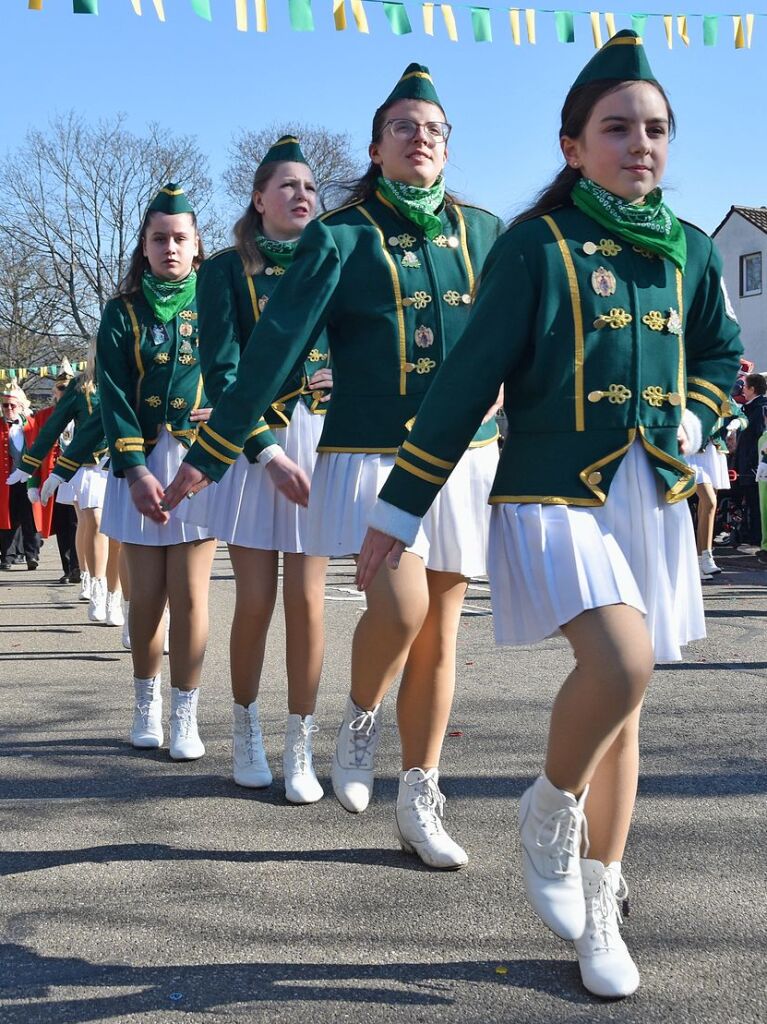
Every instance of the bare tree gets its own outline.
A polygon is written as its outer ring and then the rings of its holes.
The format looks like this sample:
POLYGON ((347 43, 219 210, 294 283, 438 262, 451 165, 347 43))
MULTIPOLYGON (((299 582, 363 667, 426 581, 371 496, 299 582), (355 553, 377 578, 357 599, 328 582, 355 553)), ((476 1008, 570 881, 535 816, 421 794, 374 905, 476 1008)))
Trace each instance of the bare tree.
POLYGON ((31 337, 41 341, 31 349, 41 353, 79 355, 95 332, 105 303, 114 293, 136 243, 141 214, 159 187, 169 180, 181 181, 201 219, 216 219, 211 206, 212 188, 207 161, 192 136, 174 136, 157 124, 150 124, 142 136, 127 130, 125 114, 90 125, 73 112, 53 119, 47 130, 30 130, 23 144, 4 161, 0 170, 0 251, 7 254, 0 269, 0 329, 12 350, 6 365, 19 365, 21 354, 29 349, 31 337))
POLYGON ((283 135, 294 135, 300 139, 301 148, 315 176, 321 207, 328 210, 344 200, 344 192, 339 183, 353 179, 363 173, 353 155, 349 133, 333 132, 319 125, 274 123, 260 130, 241 130, 232 140, 229 147, 229 163, 223 175, 226 191, 238 208, 245 206, 250 198, 255 170, 272 144, 283 135))

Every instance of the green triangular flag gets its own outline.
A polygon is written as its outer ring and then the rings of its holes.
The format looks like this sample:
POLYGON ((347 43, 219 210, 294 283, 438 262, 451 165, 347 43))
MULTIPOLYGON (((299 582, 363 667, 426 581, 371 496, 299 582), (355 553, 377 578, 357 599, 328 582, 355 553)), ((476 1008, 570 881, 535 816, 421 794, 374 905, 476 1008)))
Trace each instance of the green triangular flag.
POLYGON ((311 6, 311 0, 288 0, 291 28, 296 31, 314 31, 314 24, 311 6))
POLYGON ((191 0, 193 11, 200 17, 211 22, 212 18, 211 4, 210 0, 191 0))
POLYGON ((73 14, 85 14, 98 15, 98 0, 73 0, 73 14))
POLYGON ((709 46, 716 46, 718 39, 718 15, 704 15, 703 20, 703 27, 704 45, 709 46))
POLYGON ((384 11, 393 33, 397 35, 404 35, 412 32, 412 27, 406 10, 403 3, 396 2, 383 2, 384 11))
POLYGON ((477 7, 471 7, 471 14, 472 26, 475 42, 492 42, 492 31, 490 13, 489 8, 477 7))
POLYGON ((648 15, 644 14, 631 14, 632 30, 640 36, 643 36, 645 31, 648 18, 648 15))
POLYGON ((575 40, 574 23, 574 17, 572 12, 568 11, 555 11, 555 22, 558 41, 561 43, 573 43, 575 40))

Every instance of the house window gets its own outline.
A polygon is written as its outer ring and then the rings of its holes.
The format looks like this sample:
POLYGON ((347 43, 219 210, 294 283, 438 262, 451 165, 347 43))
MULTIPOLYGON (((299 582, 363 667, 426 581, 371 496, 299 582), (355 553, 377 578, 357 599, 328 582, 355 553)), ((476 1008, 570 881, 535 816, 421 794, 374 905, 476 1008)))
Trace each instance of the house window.
POLYGON ((752 253, 740 256, 740 295, 743 297, 762 294, 762 253, 752 253))

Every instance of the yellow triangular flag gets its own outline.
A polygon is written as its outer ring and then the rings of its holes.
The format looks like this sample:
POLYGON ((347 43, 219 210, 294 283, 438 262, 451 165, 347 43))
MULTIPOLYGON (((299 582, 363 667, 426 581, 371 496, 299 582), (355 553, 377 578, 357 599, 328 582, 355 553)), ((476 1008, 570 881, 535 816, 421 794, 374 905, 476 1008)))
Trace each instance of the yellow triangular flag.
POLYGON ((509 10, 509 14, 512 37, 514 45, 518 46, 521 44, 520 31, 520 24, 519 9, 514 8, 509 10))
POLYGON ((452 41, 458 41, 458 36, 457 27, 454 14, 451 5, 442 3, 441 8, 449 39, 452 41))
POLYGON ((43 0, 29 0, 28 5, 28 10, 41 11, 43 10, 43 0))
POLYGON ((752 12, 751 14, 746 14, 746 24, 747 44, 747 48, 751 48, 754 25, 755 16, 752 12))
POLYGON ((246 32, 248 29, 248 23, 247 0, 235 0, 236 26, 238 31, 246 32))
POLYGON ((677 17, 677 30, 680 37, 686 46, 689 46, 690 41, 687 26, 687 18, 684 14, 677 17))
POLYGON ((612 38, 616 33, 616 26, 614 16, 614 14, 609 12, 605 12, 604 15, 608 36, 608 38, 612 38))
POLYGON ((268 23, 267 0, 255 0, 256 24, 256 32, 265 33, 268 31, 268 23))
POLYGON ((143 15, 142 14, 141 5, 141 0, 131 0, 132 6, 135 14, 139 16, 143 15))
POLYGON ((432 36, 434 35, 434 3, 429 2, 423 4, 422 10, 424 30, 425 34, 432 36))
POLYGON ((667 42, 669 49, 673 48, 673 17, 670 15, 664 15, 663 19, 667 42))
POLYGON ((600 22, 600 17, 599 12, 592 11, 590 14, 590 18, 594 45, 596 49, 600 49, 603 44, 600 22))
POLYGON ((165 16, 163 0, 153 0, 153 4, 158 18, 161 22, 165 22, 165 16))
POLYGON ((361 0, 351 0, 351 6, 352 12, 357 28, 360 33, 369 34, 369 27, 366 14, 361 0))
POLYGON ((341 31, 346 30, 347 24, 345 4, 345 0, 333 0, 333 14, 335 27, 337 31, 341 31))
POLYGON ((525 12, 526 27, 528 40, 530 44, 535 45, 536 41, 535 9, 527 8, 525 12))
POLYGON ((736 49, 745 48, 745 39, 743 29, 742 19, 740 15, 733 16, 734 34, 734 44, 736 49))

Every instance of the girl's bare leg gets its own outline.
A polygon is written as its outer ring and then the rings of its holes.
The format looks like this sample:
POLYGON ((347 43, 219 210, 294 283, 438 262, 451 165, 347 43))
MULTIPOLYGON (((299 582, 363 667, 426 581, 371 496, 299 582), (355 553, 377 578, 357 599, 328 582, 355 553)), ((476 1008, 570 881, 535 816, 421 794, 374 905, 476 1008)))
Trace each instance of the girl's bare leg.
POLYGON ((258 697, 267 636, 276 599, 278 566, 278 552, 228 545, 236 582, 236 602, 230 637, 230 663, 232 694, 235 703, 247 707, 258 697))
MULTIPOLYGON (((166 571, 166 583, 171 625, 169 642, 171 686, 188 692, 199 687, 203 661, 208 638, 209 615, 208 602, 210 575, 217 542, 213 538, 173 545, 163 549, 167 552, 166 571)), ((131 630, 133 618, 133 607, 137 599, 135 574, 131 565, 131 577, 134 593, 131 603, 131 630)), ((162 626, 164 600, 159 612, 158 627, 162 626)), ((158 632, 162 641, 163 630, 159 627, 158 632)))
POLYGON ((291 553, 283 553, 283 596, 286 626, 286 655, 288 686, 288 713, 303 716, 314 715, 324 656, 324 593, 328 558, 291 553))

